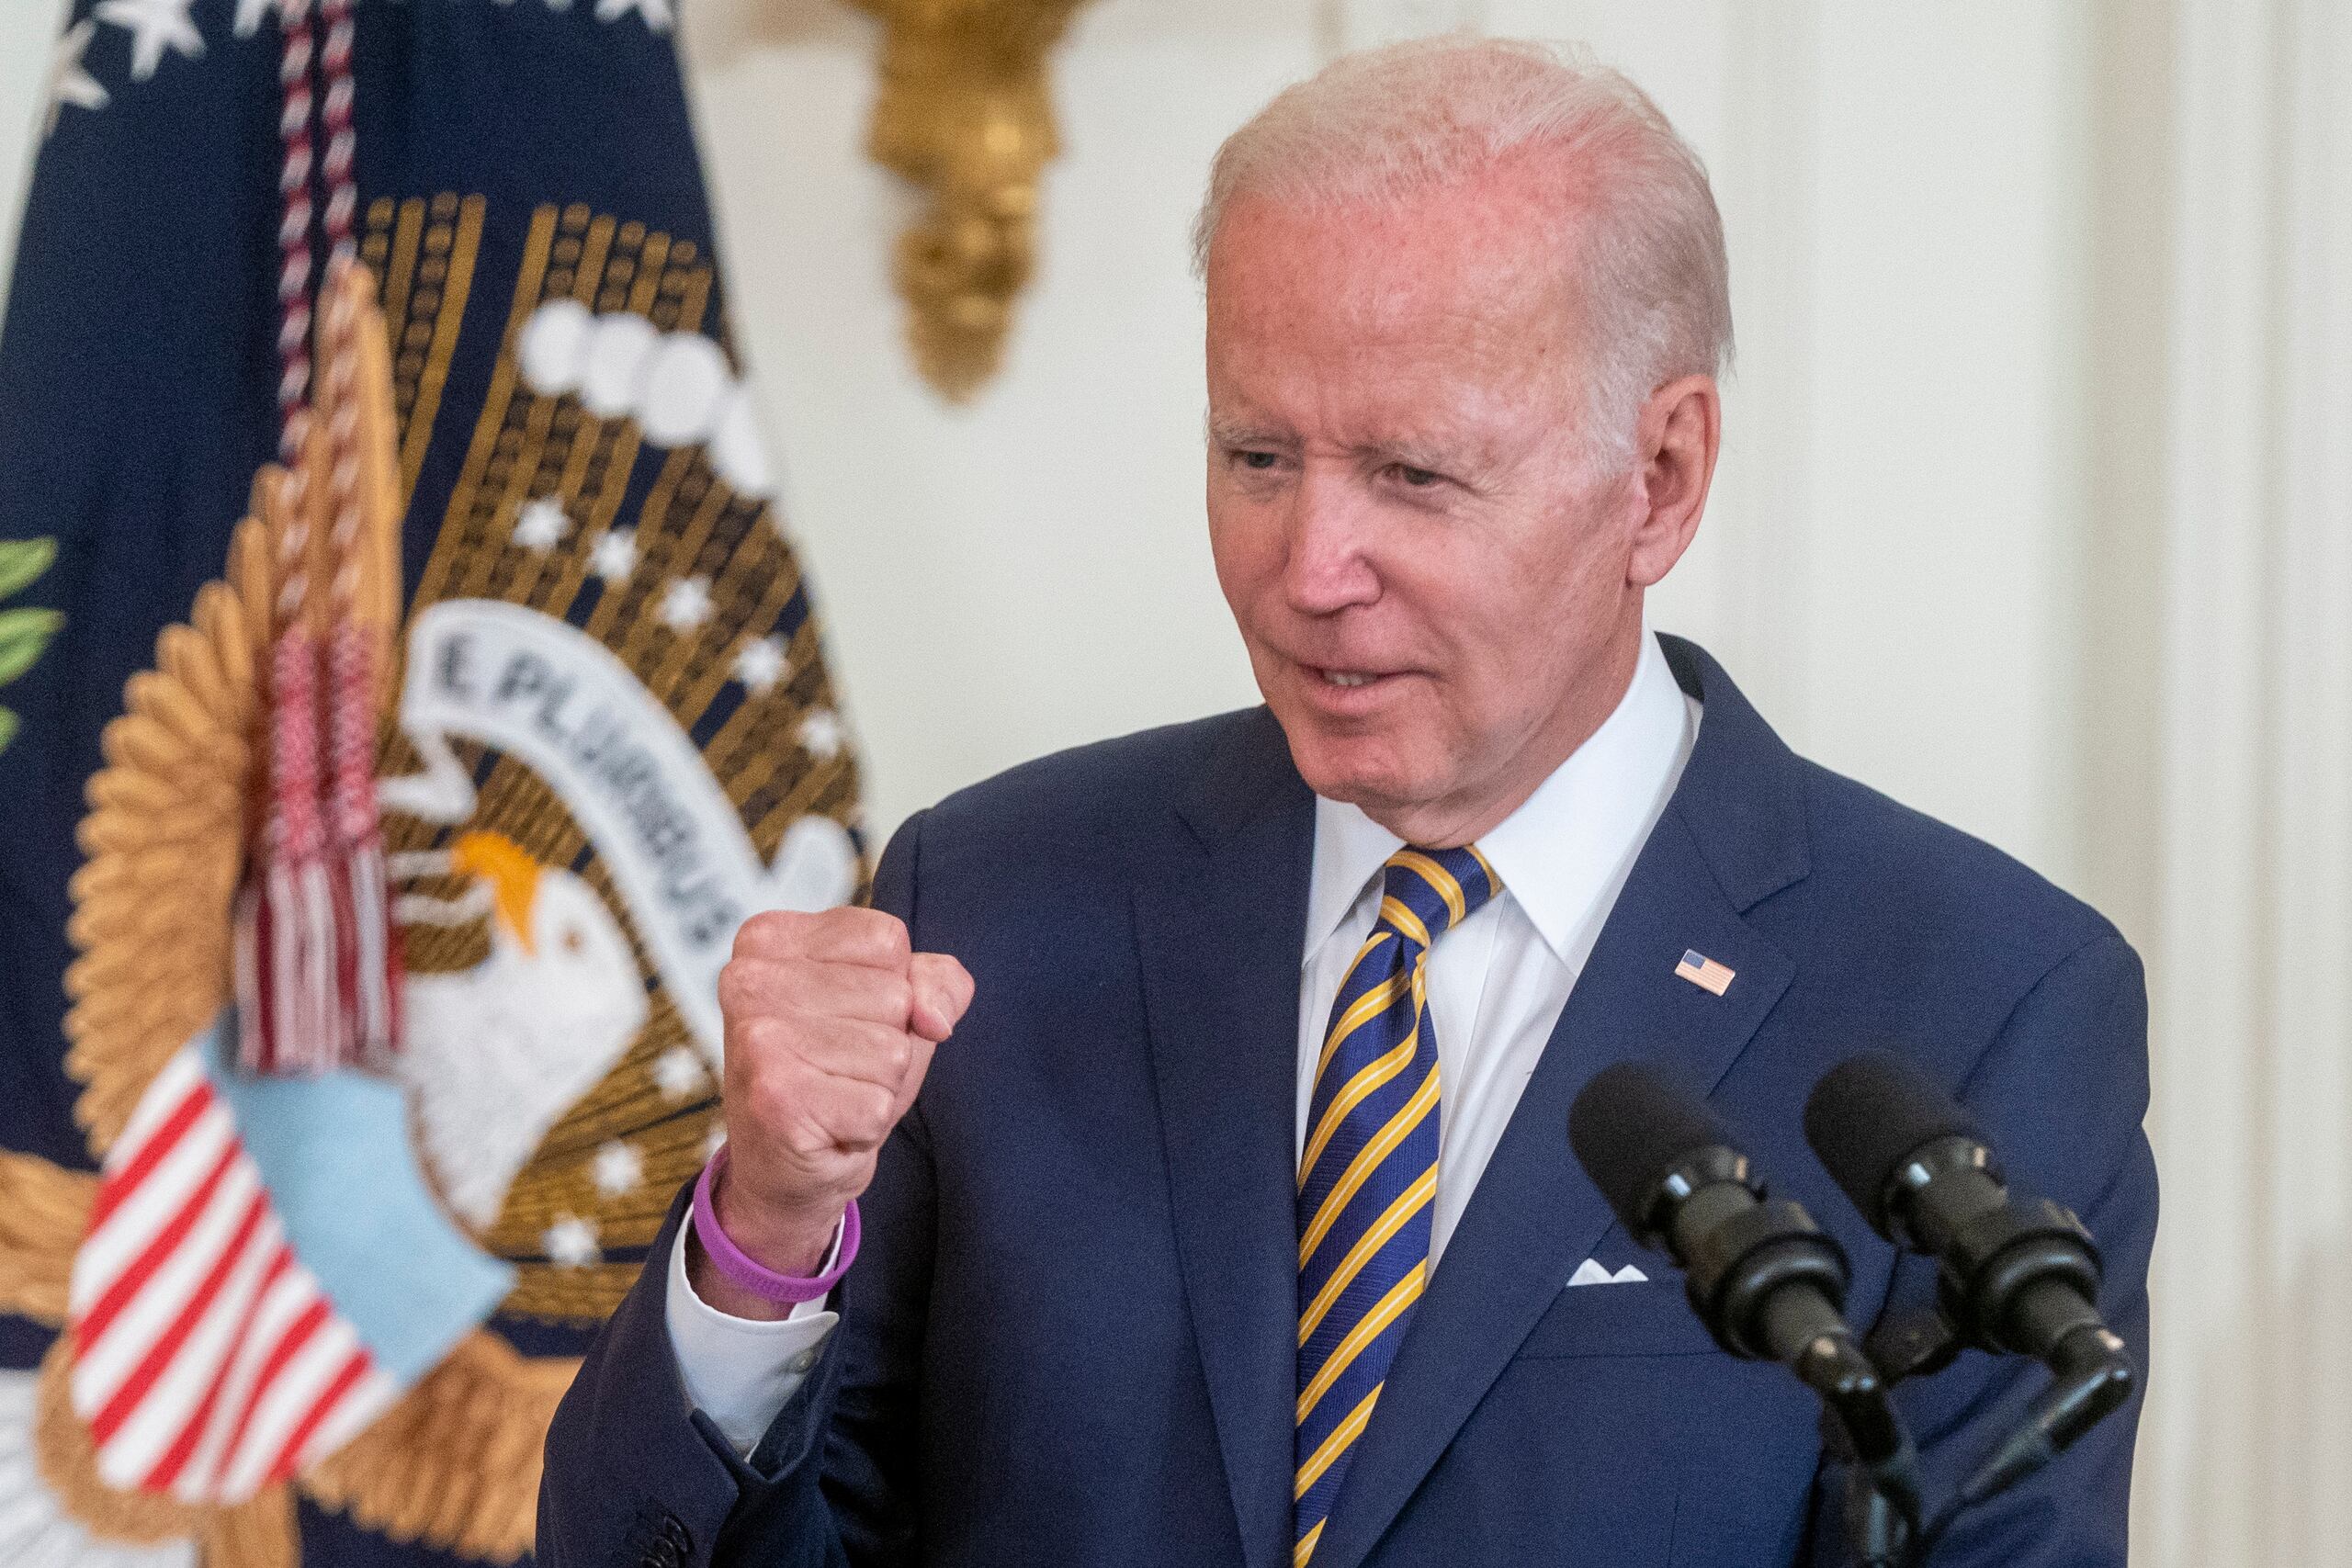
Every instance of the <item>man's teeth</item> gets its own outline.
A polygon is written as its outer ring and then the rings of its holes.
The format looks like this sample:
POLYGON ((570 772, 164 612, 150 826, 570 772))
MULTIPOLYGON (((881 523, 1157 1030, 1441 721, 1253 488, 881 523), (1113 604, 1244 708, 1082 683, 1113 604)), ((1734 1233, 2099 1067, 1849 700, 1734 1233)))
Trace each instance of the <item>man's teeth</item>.
POLYGON ((1375 678, 1369 674, 1351 673, 1333 671, 1325 671, 1325 677, 1330 683, 1346 688, 1353 688, 1368 684, 1375 678))

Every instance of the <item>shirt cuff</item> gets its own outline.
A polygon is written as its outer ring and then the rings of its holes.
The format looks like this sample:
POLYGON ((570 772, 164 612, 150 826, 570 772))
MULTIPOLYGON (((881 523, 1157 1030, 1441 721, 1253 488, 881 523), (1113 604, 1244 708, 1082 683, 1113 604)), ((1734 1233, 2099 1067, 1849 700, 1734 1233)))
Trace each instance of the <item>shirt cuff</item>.
MULTIPOLYGON (((775 1418, 796 1393, 815 1362, 840 1315, 819 1300, 797 1304, 784 1320, 760 1321, 735 1317, 708 1305, 693 1289, 685 1263, 693 1224, 690 1216, 678 1228, 672 1251, 665 1301, 666 1325, 685 1392, 695 1406, 705 1413, 742 1456, 748 1457, 775 1418)), ((834 1268, 842 1240, 840 1226, 820 1274, 834 1268)))

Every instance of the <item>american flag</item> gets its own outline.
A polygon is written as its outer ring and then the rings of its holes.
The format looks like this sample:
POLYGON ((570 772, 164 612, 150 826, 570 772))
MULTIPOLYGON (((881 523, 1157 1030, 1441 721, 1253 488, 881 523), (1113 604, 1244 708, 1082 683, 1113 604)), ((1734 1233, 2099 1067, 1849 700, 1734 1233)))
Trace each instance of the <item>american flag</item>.
POLYGON ((99 1474, 112 1486, 169 1492, 190 1503, 234 1505, 334 1451, 384 1411, 400 1392, 291 1247, 256 1167, 193 1046, 182 1049, 154 1079, 106 1159, 87 1235, 74 1261, 68 1304, 75 1357, 71 1382, 73 1405, 91 1427, 99 1474))
POLYGON ((1719 997, 1724 993, 1736 976, 1736 971, 1717 961, 1708 958, 1693 950, 1686 950, 1675 969, 1676 976, 1702 987, 1719 997))

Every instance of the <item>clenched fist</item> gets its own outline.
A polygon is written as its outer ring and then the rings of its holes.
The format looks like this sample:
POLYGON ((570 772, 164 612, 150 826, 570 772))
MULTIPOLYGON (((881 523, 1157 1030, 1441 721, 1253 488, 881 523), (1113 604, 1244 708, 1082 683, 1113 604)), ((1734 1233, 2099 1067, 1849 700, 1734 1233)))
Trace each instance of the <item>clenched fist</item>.
MULTIPOLYGON (((736 1244, 768 1269, 798 1276, 818 1273, 844 1209, 872 1180, 878 1148, 916 1096, 938 1043, 945 1041, 971 1001, 974 981, 955 957, 912 952, 906 926, 891 914, 844 907, 816 913, 767 912, 752 917, 741 926, 718 985, 725 1028, 724 1109, 730 1155, 713 1198, 721 1226, 736 1244)), ((694 1285, 707 1302, 735 1315, 775 1318, 786 1310, 735 1289, 694 1249, 688 1253, 694 1285)))

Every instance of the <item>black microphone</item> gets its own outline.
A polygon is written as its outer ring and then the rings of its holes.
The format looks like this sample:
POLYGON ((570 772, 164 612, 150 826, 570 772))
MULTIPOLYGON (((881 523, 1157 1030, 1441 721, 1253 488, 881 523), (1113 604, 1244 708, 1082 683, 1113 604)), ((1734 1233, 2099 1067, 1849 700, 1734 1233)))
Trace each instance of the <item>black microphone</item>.
POLYGON ((1688 1302, 1722 1348, 1738 1358, 1780 1360, 1817 1393, 1823 1407, 1825 1445, 1849 1461, 1847 1533, 1855 1559, 1873 1568, 1911 1562, 1922 1529, 1916 1450, 1894 1406, 1888 1382, 1860 1347, 1842 1313, 1849 1269, 1843 1250, 1794 1202, 1770 1200, 1749 1161, 1704 1104, 1641 1064, 1627 1061, 1596 1073, 1571 1106, 1568 1132, 1576 1157, 1637 1243, 1667 1253, 1684 1271, 1688 1302))
POLYGON ((2048 1200, 2013 1196, 1969 1113, 1915 1066, 1889 1053, 1868 1053, 1839 1065, 1819 1080, 1804 1109, 1804 1134, 1828 1172, 1883 1237, 1939 1260, 1943 1310, 1962 1339, 1982 1349, 2040 1359, 2065 1378, 2104 1370, 2102 1402, 2109 1408, 2127 1393, 2132 1371, 2121 1341, 2106 1326, 2096 1305, 2101 1281, 2101 1261, 2091 1235, 2075 1213, 2048 1200))
POLYGON ((1736 1357, 1783 1362, 1832 1403, 1861 1458, 1880 1460, 1906 1447, 1880 1376, 1859 1348, 1841 1311, 1849 1273, 1843 1249, 1793 1201, 1770 1200, 1749 1160, 1703 1104, 1641 1064, 1627 1061, 1595 1074, 1571 1106, 1568 1138, 1577 1158, 1637 1243, 1665 1252, 1684 1270, 1689 1303, 1722 1348, 1736 1357))

